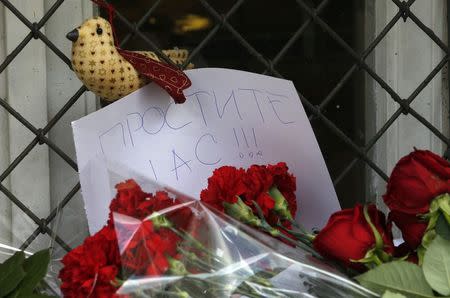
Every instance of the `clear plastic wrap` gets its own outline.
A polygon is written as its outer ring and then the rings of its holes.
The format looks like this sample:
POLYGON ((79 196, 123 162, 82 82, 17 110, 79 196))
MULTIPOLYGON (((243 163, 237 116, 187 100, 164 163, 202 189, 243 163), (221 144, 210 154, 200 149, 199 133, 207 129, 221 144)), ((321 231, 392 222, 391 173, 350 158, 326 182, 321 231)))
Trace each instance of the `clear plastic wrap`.
MULTIPOLYGON (((248 297, 369 297, 373 294, 345 277, 332 268, 300 250, 253 229, 211 208, 200 201, 186 196, 141 175, 128 171, 124 165, 108 162, 106 168, 110 190, 114 197, 110 207, 108 223, 114 230, 120 258, 115 286, 118 295, 158 297, 226 297, 237 295, 248 297)), ((92 189, 99 187, 98 179, 90 179, 92 189)), ((97 162, 96 167, 102 164, 97 162)))
MULTIPOLYGON (((48 294, 72 297, 107 297, 115 295, 121 297, 378 297, 376 295, 351 280, 331 267, 298 248, 294 248, 282 242, 241 223, 228 216, 213 209, 198 200, 191 198, 141 175, 128 170, 126 166, 102 160, 92 161, 83 171, 92 171, 92 167, 104 167, 104 176, 91 177, 86 181, 82 181, 85 187, 104 197, 88 207, 88 217, 91 222, 95 218, 94 209, 99 211, 97 220, 105 224, 104 228, 93 230, 83 243, 63 257, 62 251, 54 251, 46 280, 48 294), (109 209, 106 203, 112 199, 109 209)), ((60 223, 70 219, 73 226, 85 222, 84 212, 80 211, 80 216, 77 221, 72 217, 65 219, 64 214, 60 214, 60 223)))

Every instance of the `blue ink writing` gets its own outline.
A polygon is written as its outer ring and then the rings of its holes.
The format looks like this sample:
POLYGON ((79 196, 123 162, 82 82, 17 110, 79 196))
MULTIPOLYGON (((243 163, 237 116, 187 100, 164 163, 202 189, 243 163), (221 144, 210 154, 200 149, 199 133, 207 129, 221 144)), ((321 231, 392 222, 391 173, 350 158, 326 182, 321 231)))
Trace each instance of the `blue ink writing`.
POLYGON ((265 122, 265 120, 259 103, 258 98, 256 94, 256 92, 262 93, 262 91, 257 89, 250 89, 240 88, 237 90, 247 91, 251 91, 253 95, 253 97, 258 109, 263 123, 265 122))
POLYGON ((220 113, 219 109, 218 100, 214 91, 212 91, 215 102, 216 110, 218 115, 221 120, 223 116, 226 108, 231 99, 233 99, 234 105, 236 109, 236 111, 241 121, 242 120, 243 120, 237 103, 235 95, 234 90, 232 90, 230 95, 225 103, 222 108, 222 113, 220 113))
POLYGON ((189 164, 191 161, 192 160, 186 160, 188 161, 183 160, 175 151, 176 150, 172 150, 173 157, 174 167, 171 172, 175 172, 175 174, 177 181, 179 180, 178 169, 184 166, 185 166, 190 170, 188 171, 192 172, 192 170, 189 164), (177 159, 182 162, 179 164, 177 163, 177 159))
POLYGON ((131 113, 127 114, 126 120, 127 126, 128 131, 132 146, 134 147, 134 142, 133 135, 131 131, 129 119, 129 116, 133 115, 138 116, 139 120, 139 123, 138 128, 134 129, 133 128, 133 132, 135 132, 142 128, 143 124, 143 118, 141 114, 136 112, 135 113, 131 113))
POLYGON ((205 126, 208 126, 207 123, 203 108, 200 100, 200 96, 198 95, 205 94, 211 97, 211 94, 205 91, 199 91, 197 92, 193 92, 195 93, 186 96, 186 97, 195 96, 196 99, 199 106, 200 111, 204 122, 205 126))
MULTIPOLYGON (((205 138, 205 142, 207 140, 206 137, 209 137, 210 141, 211 139, 214 144, 217 144, 217 142, 213 135, 208 133, 207 133, 203 135, 198 139, 198 140, 195 147, 195 154, 198 161, 204 165, 213 165, 218 164, 221 160, 221 158, 219 158, 215 161, 211 162, 205 161, 199 156, 199 146, 205 138)), ((209 151, 211 152, 212 150, 210 149, 209 151)))
POLYGON ((154 175, 156 182, 158 180, 155 169, 153 165, 152 160, 149 160, 150 166, 154 175))
POLYGON ((143 117, 143 125, 142 127, 147 134, 154 135, 161 131, 164 125, 165 121, 164 113, 162 109, 158 107, 150 107, 144 112, 143 117), (160 117, 161 121, 160 120, 161 124, 159 128, 158 127, 153 131, 152 131, 145 126, 146 121, 145 120, 147 115, 148 115, 152 116, 148 113, 152 111, 156 111, 152 113, 155 115, 153 116, 160 117))
POLYGON ((114 129, 117 127, 120 128, 122 139, 122 141, 125 148, 126 146, 125 135, 124 128, 122 124, 123 123, 117 123, 111 128, 99 135, 99 141, 101 149, 103 154, 105 154, 103 146, 102 138, 105 136, 106 136, 111 132, 112 132, 114 137, 115 135, 116 137, 114 129))
MULTIPOLYGON (((267 97, 271 105, 274 112, 279 121, 283 124, 288 124, 295 123, 295 121, 288 121, 281 119, 281 118, 277 111, 275 107, 275 103, 280 104, 284 103, 280 100, 272 100, 268 95, 267 97)), ((269 94, 273 96, 281 97, 286 99, 289 97, 282 95, 273 93, 266 91, 269 94)))
POLYGON ((170 103, 167 108, 164 114, 165 122, 168 126, 170 128, 174 130, 178 130, 183 128, 192 123, 192 121, 188 122, 177 127, 170 124, 169 125, 168 117, 168 113, 171 106, 175 104, 171 103, 170 103))

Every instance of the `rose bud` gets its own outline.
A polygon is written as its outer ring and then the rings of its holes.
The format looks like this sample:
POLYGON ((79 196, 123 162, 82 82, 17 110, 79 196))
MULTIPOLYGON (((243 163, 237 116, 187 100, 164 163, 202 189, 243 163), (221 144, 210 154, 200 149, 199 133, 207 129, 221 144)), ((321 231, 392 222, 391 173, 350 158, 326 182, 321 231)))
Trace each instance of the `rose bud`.
POLYGON ((397 211, 414 215, 428 213, 431 201, 441 194, 450 193, 450 163, 439 156, 429 151, 420 150, 416 150, 400 160, 394 168, 388 182, 386 194, 383 197, 384 201, 391 211, 397 211))
POLYGON ((394 247, 391 233, 387 231, 383 213, 376 209, 375 205, 370 205, 365 208, 358 203, 354 208, 342 210, 335 213, 331 216, 325 228, 320 231, 313 241, 313 248, 324 257, 337 261, 349 267, 362 271, 364 267, 361 263, 365 263, 370 266, 384 262, 389 260, 394 251, 394 247))
POLYGON ((401 230, 403 239, 405 243, 409 248, 409 249, 414 250, 421 244, 422 238, 427 228, 428 223, 417 216, 396 211, 391 211, 388 217, 389 221, 394 222, 399 229, 401 230))

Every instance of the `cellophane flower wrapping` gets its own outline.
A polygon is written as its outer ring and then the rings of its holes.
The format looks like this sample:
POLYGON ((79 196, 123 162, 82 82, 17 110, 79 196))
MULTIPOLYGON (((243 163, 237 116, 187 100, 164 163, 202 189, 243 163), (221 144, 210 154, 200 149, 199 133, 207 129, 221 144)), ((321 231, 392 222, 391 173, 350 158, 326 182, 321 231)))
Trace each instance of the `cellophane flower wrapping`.
POLYGON ((241 223, 195 198, 184 195, 169 186, 162 185, 143 175, 134 172, 117 162, 95 161, 95 167, 104 163, 109 183, 100 183, 94 179, 90 179, 91 187, 109 184, 111 196, 107 220, 104 227, 87 238, 83 244, 62 258, 63 267, 60 273, 62 294, 69 296, 81 293, 92 296, 147 297, 373 297, 371 293, 331 267, 298 248, 291 247, 282 242, 241 223))
POLYGON ((134 172, 125 165, 99 158, 80 170, 95 173, 103 172, 104 175, 84 175, 90 179, 84 182, 82 191, 93 191, 99 195, 95 202, 84 202, 89 208, 78 210, 79 217, 66 217, 60 209, 56 216, 59 220, 51 226, 58 234, 58 224, 85 225, 87 212, 91 220, 98 215, 98 220, 105 226, 92 229, 92 220, 90 234, 86 233, 80 242, 80 235, 72 235, 78 239, 70 242, 72 250, 68 252, 59 247, 54 237, 42 246, 51 248, 51 260, 42 293, 68 297, 376 297, 376 295, 351 280, 331 266, 322 262, 299 248, 292 247, 270 236, 245 225, 195 198, 189 197, 166 185, 162 185, 142 174, 134 172))

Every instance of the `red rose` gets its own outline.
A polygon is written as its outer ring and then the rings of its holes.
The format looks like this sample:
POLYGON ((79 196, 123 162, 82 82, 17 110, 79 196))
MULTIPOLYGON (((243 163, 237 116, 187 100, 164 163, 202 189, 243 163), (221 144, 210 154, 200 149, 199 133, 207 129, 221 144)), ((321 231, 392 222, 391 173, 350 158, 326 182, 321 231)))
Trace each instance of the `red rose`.
POLYGON ((238 202, 236 196, 240 196, 245 193, 246 189, 244 182, 244 178, 245 172, 242 168, 238 169, 230 166, 224 166, 214 170, 213 175, 208 180, 208 188, 202 191, 200 196, 202 201, 212 206, 220 211, 224 211, 223 202, 234 203, 238 202))
POLYGON ((406 257, 406 261, 413 263, 418 264, 418 257, 416 252, 411 250, 409 246, 406 242, 405 242, 396 247, 395 248, 394 257, 398 258, 402 258, 402 259, 406 257))
POLYGON ((387 206, 392 210, 414 215, 427 213, 429 210, 430 202, 439 195, 445 193, 450 193, 450 163, 437 155, 429 151, 416 150, 400 160, 394 168, 388 182, 387 191, 383 198, 387 206))
POLYGON ((427 227, 428 223, 415 215, 408 214, 396 211, 391 211, 389 214, 388 219, 396 224, 397 227, 401 230, 403 238, 405 242, 411 250, 415 250, 421 243, 423 236, 427 227))
MULTIPOLYGON (((346 266, 360 270, 364 269, 363 265, 351 261, 363 259, 368 251, 375 247, 375 236, 364 216, 362 205, 358 204, 352 209, 347 209, 333 213, 324 229, 320 231, 313 241, 313 247, 324 257, 341 262, 346 266)), ((384 216, 382 212, 378 211, 374 205, 370 205, 368 209, 369 216, 373 224, 380 234, 384 244, 383 250, 389 254, 393 254, 394 248, 391 234, 387 231, 384 216)))
POLYGON ((58 276, 62 280, 61 289, 64 297, 112 297, 117 289, 111 284, 119 274, 121 266, 121 261, 115 231, 110 227, 105 227, 93 236, 86 238, 84 243, 66 254, 62 260, 63 267, 58 276))

